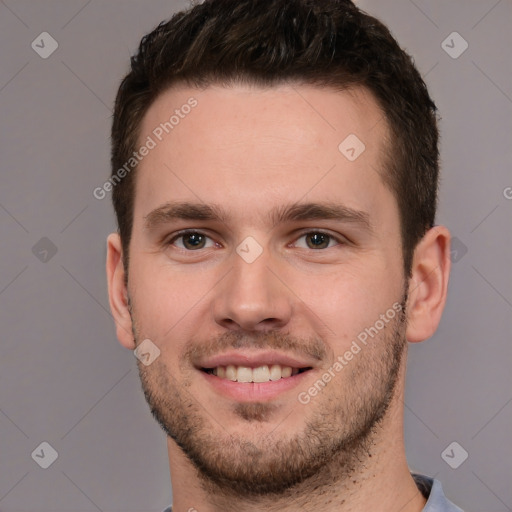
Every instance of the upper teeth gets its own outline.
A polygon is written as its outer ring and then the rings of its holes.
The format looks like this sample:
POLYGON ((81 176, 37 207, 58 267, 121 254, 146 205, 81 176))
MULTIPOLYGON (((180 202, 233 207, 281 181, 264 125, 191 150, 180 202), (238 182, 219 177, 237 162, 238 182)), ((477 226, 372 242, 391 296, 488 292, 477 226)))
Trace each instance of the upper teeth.
POLYGON ((224 366, 220 366, 213 369, 213 374, 219 377, 240 382, 263 382, 274 381, 294 375, 300 370, 296 369, 290 368, 292 367, 275 364, 273 365, 265 365, 255 368, 240 366, 229 365, 225 367, 224 366))

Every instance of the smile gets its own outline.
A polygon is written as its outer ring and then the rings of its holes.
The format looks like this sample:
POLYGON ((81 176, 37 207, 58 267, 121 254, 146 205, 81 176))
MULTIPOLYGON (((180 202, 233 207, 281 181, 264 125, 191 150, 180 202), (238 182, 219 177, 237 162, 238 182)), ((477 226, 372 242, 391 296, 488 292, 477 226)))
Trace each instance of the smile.
POLYGON ((311 367, 301 368, 293 368, 289 366, 285 366, 278 364, 264 365, 253 368, 246 366, 237 366, 233 365, 223 366, 219 366, 212 368, 202 368, 203 371, 219 378, 235 382, 246 383, 263 383, 288 378, 311 369, 311 367))

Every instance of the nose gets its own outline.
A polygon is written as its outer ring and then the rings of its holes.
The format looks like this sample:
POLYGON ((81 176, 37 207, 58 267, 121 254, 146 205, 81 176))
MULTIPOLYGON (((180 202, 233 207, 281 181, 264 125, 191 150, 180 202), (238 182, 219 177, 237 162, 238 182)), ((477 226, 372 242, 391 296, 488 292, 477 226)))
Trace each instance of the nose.
POLYGON ((281 329, 290 321, 293 295, 279 278, 267 250, 265 250, 254 262, 248 263, 236 253, 233 254, 233 265, 231 270, 215 290, 213 311, 215 322, 225 328, 233 330, 258 331, 281 329))

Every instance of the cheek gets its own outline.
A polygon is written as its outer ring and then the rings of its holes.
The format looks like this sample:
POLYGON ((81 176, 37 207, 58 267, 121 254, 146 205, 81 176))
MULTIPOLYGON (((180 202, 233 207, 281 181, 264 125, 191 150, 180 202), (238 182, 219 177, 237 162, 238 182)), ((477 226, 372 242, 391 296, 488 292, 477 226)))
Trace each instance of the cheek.
POLYGON ((377 265, 372 266, 368 263, 362 268, 341 266, 336 270, 327 274, 320 274, 296 277, 290 286, 302 301, 298 306, 300 313, 304 315, 314 323, 314 330, 318 333, 325 333, 326 341, 331 338, 334 351, 342 351, 361 332, 366 328, 374 324, 388 309, 392 308, 394 303, 401 298, 400 292, 399 281, 389 272, 377 265))
POLYGON ((208 291, 214 287, 215 280, 210 281, 205 273, 184 273, 173 270, 166 265, 161 265, 150 258, 146 258, 146 262, 142 263, 142 257, 139 262, 136 258, 132 259, 133 267, 130 271, 134 309, 145 336, 159 340, 177 338, 177 334, 186 329, 188 324, 196 322, 198 313, 204 309, 204 305, 208 298, 208 291))

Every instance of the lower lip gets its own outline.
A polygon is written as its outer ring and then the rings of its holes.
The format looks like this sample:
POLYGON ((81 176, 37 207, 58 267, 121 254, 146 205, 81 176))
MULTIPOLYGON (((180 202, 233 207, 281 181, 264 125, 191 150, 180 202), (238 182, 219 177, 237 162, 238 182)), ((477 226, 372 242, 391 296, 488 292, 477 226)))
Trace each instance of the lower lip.
POLYGON ((304 379, 308 377, 312 370, 309 370, 286 378, 282 378, 276 381, 270 381, 262 383, 242 383, 223 378, 220 378, 212 374, 199 370, 205 379, 207 383, 213 387, 215 391, 236 401, 243 402, 268 401, 279 396, 283 393, 292 389, 303 383, 304 379))

